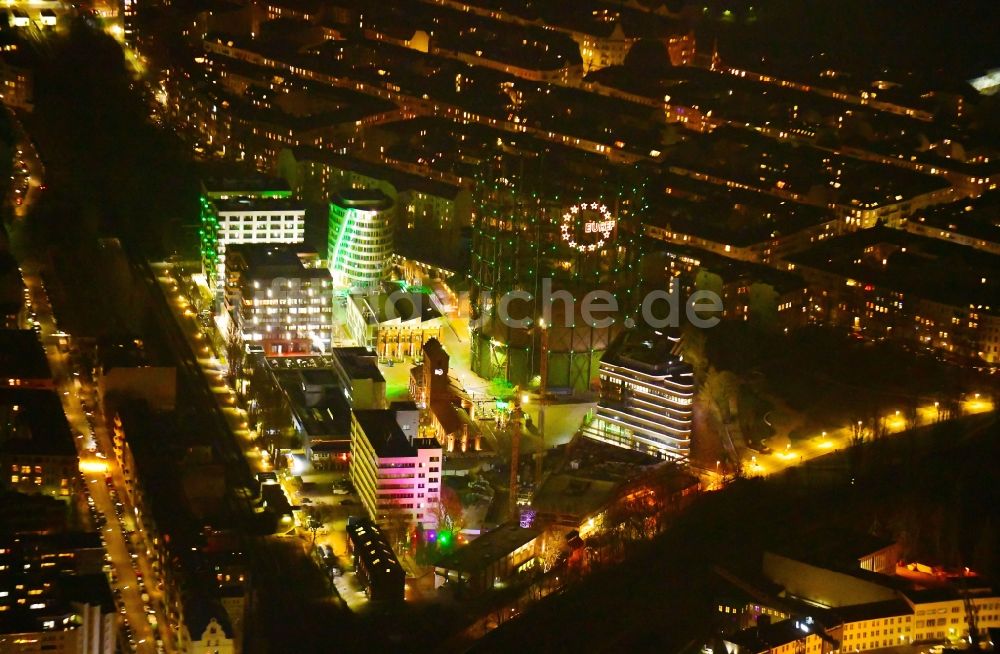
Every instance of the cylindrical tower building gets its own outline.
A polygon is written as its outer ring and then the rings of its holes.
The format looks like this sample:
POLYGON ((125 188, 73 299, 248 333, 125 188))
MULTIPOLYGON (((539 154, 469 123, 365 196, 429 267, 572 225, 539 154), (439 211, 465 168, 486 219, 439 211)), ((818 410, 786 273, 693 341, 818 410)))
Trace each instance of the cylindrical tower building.
POLYGON ((541 387, 540 373, 546 371, 545 389, 561 388, 579 392, 592 388, 597 377, 600 357, 622 328, 633 301, 637 213, 643 209, 645 171, 636 166, 614 164, 602 157, 564 148, 548 148, 540 152, 501 150, 482 169, 476 185, 477 194, 472 247, 472 370, 488 379, 499 376, 526 387, 541 387), (590 296, 591 309, 607 306, 608 292, 614 297, 618 311, 592 311, 599 320, 587 321, 583 312, 589 292, 605 292, 599 297, 590 296), (542 340, 548 344, 543 363, 542 340))
POLYGON ((336 194, 330 201, 328 244, 329 269, 336 287, 348 287, 353 291, 362 291, 376 287, 389 273, 393 248, 393 201, 380 190, 369 190, 349 189, 336 194))

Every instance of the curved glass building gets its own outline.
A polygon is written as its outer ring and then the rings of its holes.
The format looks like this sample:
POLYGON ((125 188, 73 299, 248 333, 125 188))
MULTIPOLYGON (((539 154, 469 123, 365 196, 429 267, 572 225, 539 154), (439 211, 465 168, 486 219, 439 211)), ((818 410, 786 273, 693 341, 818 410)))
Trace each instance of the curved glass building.
POLYGON ((377 287, 389 273, 393 248, 393 201, 380 190, 349 189, 338 193, 330 201, 328 244, 328 263, 335 287, 347 287, 354 291, 363 291, 377 287))

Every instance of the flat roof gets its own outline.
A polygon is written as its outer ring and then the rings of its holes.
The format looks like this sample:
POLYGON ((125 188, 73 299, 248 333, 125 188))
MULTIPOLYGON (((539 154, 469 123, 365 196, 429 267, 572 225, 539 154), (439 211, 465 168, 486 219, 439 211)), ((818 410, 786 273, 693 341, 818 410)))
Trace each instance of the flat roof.
POLYGON ((377 366, 377 358, 375 353, 364 347, 353 346, 333 348, 326 354, 318 354, 283 356, 270 356, 265 358, 268 368, 272 370, 300 370, 335 369, 338 364, 343 368, 345 373, 352 379, 369 379, 384 382, 383 377, 377 366))
POLYGON ((331 369, 327 368, 318 368, 314 369, 303 369, 299 372, 306 384, 318 386, 332 386, 336 385, 337 377, 331 369))
POLYGON ((416 457, 418 449, 441 447, 434 439, 414 439, 412 444, 397 422, 395 411, 388 409, 353 410, 354 416, 378 457, 389 458, 416 457))
POLYGON ((331 352, 340 364, 350 379, 370 379, 376 382, 385 382, 384 378, 377 364, 377 354, 363 347, 342 347, 340 348, 332 348, 331 352))
POLYGON ((334 194, 331 198, 332 203, 343 208, 370 211, 383 211, 391 208, 394 203, 392 199, 380 190, 376 189, 345 189, 334 194))
POLYGON ((0 379, 47 380, 52 377, 48 362, 42 344, 34 330, 0 330, 0 379))
POLYGON ((305 204, 297 200, 281 197, 235 197, 224 199, 217 199, 212 202, 219 213, 234 212, 248 212, 252 211, 271 212, 281 211, 301 214, 305 214, 305 204))
POLYGON ((615 499, 625 485, 663 462, 651 455, 578 436, 574 441, 571 459, 564 462, 561 468, 548 476, 536 492, 531 506, 540 512, 569 515, 575 518, 583 518, 599 510, 615 499))
POLYGON ((230 244, 228 251, 227 268, 238 260, 242 260, 246 266, 246 277, 253 279, 271 279, 279 277, 310 278, 320 278, 331 279, 329 270, 325 268, 306 268, 298 254, 305 248, 299 244, 283 244, 253 243, 251 244, 230 244))
POLYGON ((635 370, 646 374, 679 376, 692 373, 692 369, 690 365, 682 361, 678 353, 679 336, 642 331, 644 332, 625 332, 602 357, 600 362, 635 370))
POLYGON ((265 197, 291 197, 291 190, 286 180, 276 177, 261 175, 256 176, 222 177, 211 177, 202 180, 202 190, 211 197, 228 196, 265 197))
POLYGON ((23 455, 33 455, 75 457, 77 453, 72 433, 57 392, 52 390, 20 388, 0 388, 0 412, 5 417, 0 423, 4 425, 0 432, 0 453, 23 455))
POLYGON ((349 438, 351 408, 341 389, 335 385, 329 385, 318 399, 311 403, 307 402, 301 383, 306 374, 318 371, 296 370, 277 370, 272 372, 291 402, 291 408, 302 428, 311 438, 336 437, 349 438))
POLYGON ((541 534, 541 530, 533 528, 524 528, 517 524, 505 524, 479 536, 467 544, 458 548, 435 563, 434 567, 472 573, 482 570, 493 563, 502 559, 512 552, 535 539, 541 534))

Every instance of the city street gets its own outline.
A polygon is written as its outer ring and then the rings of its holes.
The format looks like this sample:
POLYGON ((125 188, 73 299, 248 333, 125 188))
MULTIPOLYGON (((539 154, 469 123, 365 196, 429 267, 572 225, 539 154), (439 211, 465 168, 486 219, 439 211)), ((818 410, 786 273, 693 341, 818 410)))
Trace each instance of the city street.
POLYGON ((197 319, 197 315, 181 291, 174 267, 170 263, 151 263, 159 284, 170 306, 171 312, 181 330, 194 357, 199 372, 207 382, 214 399, 230 430, 236 437, 253 474, 272 470, 271 464, 260 449, 254 443, 255 435, 249 430, 246 412, 238 406, 236 394, 226 382, 227 368, 213 350, 210 341, 203 333, 197 319))
MULTIPOLYGON (((777 448, 768 454, 756 453, 749 450, 744 456, 744 467, 749 476, 765 476, 778 473, 786 469, 835 451, 847 449, 851 446, 854 429, 848 425, 833 431, 823 432, 807 439, 797 439, 792 442, 788 442, 784 448, 777 448)), ((990 400, 975 395, 964 400, 961 407, 963 416, 989 412, 995 408, 990 400)), ((939 407, 934 404, 929 404, 918 408, 915 427, 926 426, 939 421, 939 407)), ((890 437, 906 430, 908 426, 898 410, 884 416, 887 432, 890 437)))
MULTIPOLYGON (((119 606, 124 605, 125 609, 123 624, 127 624, 134 635, 137 652, 155 652, 158 636, 151 626, 147 614, 148 602, 144 601, 136 573, 137 569, 145 570, 144 578, 152 581, 151 569, 143 551, 138 553, 138 560, 133 568, 132 546, 128 544, 128 532, 135 530, 132 515, 129 510, 122 510, 123 519, 117 517, 115 501, 125 503, 124 480, 111 452, 111 440, 98 408, 86 409, 81 402, 82 391, 78 389, 79 377, 72 369, 68 354, 59 345, 62 340, 43 284, 33 265, 26 261, 22 265, 22 275, 30 303, 69 424, 74 434, 83 475, 90 496, 106 523, 101 530, 116 582, 112 583, 119 606), (108 489, 105 479, 110 472, 117 490, 108 489), (94 416, 87 415, 89 409, 94 416)), ((87 395, 96 404, 96 394, 91 387, 87 395)), ((158 614, 159 624, 166 624, 163 614, 158 614)), ((158 594, 155 589, 148 595, 158 594)))

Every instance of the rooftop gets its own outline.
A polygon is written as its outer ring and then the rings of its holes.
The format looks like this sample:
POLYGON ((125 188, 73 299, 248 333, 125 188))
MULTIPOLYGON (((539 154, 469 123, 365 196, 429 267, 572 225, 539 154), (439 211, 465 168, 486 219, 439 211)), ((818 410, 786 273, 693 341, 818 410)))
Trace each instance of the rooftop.
POLYGON ((389 209, 393 206, 393 200, 378 189, 347 189, 337 193, 331 198, 331 202, 340 208, 368 211, 383 211, 389 209))
POLYGON ((59 395, 54 391, 49 390, 0 387, 0 453, 72 457, 77 455, 70 426, 66 418, 59 395))
POLYGON ((629 482, 633 481, 662 462, 652 456, 589 439, 578 437, 574 442, 571 459, 567 460, 559 470, 549 475, 538 489, 532 501, 532 507, 540 512, 567 515, 577 519, 582 519, 594 514, 613 501, 629 482))
MULTIPOLYGON (((375 162, 349 155, 343 155, 329 150, 307 147, 299 147, 294 149, 295 158, 300 161, 321 163, 342 171, 350 171, 374 179, 388 182, 399 192, 414 191, 441 198, 454 199, 462 189, 458 186, 430 177, 414 174, 385 163, 375 162)), ((401 121, 407 123, 411 121, 401 121)))
POLYGON ((504 558, 514 551, 538 537, 541 533, 540 529, 522 527, 516 524, 505 524, 479 536, 467 544, 458 548, 435 563, 435 567, 472 573, 482 570, 491 564, 504 558))
POLYGON ((391 548, 386 541, 380 529, 368 520, 360 520, 347 525, 347 534, 354 552, 364 563, 371 577, 396 577, 404 575, 403 570, 391 548))
POLYGON ((384 382, 384 378, 378 367, 376 354, 364 347, 342 347, 332 349, 331 352, 343 368, 350 379, 370 379, 377 382, 384 382))
POLYGON ((235 244, 228 247, 227 269, 238 269, 241 263, 244 268, 246 277, 252 279, 299 278, 330 278, 330 272, 324 268, 306 268, 299 255, 303 248, 301 244, 279 244, 256 243, 252 244, 235 244))
POLYGON ((301 426, 310 438, 336 437, 341 436, 348 437, 350 433, 350 407, 341 389, 336 386, 336 378, 310 381, 308 376, 323 373, 330 373, 330 369, 312 369, 292 370, 280 369, 273 371, 275 378, 291 401, 291 409, 301 426), (311 393, 308 400, 303 387, 303 382, 326 386, 318 395, 311 393))
POLYGON ((379 458, 400 458, 417 456, 418 449, 440 447, 435 440, 429 439, 427 441, 416 439, 411 442, 398 423, 395 410, 389 409, 368 409, 366 410, 354 410, 353 415, 370 444, 379 458))
POLYGON ((602 356, 602 363, 629 368, 651 375, 661 375, 682 376, 691 374, 691 366, 681 361, 678 353, 679 337, 650 331, 651 332, 627 332, 602 356))
POLYGON ((950 238, 950 234, 962 235, 994 244, 1000 244, 1000 191, 987 192, 977 199, 965 199, 957 202, 923 208, 908 220, 913 223, 917 223, 938 229, 945 238, 950 238))
POLYGON ((225 199, 219 199, 212 202, 220 213, 233 212, 280 212, 305 214, 305 205, 301 201, 283 197, 232 197, 225 199))
POLYGON ((0 330, 0 379, 43 380, 51 380, 51 374, 46 356, 42 345, 34 330, 0 330))
POLYGON ((788 260, 800 267, 810 268, 846 278, 848 285, 859 286, 868 293, 878 289, 895 291, 954 307, 974 307, 995 315, 1000 313, 1000 277, 994 273, 1000 269, 1000 256, 942 240, 924 237, 884 227, 875 227, 824 241, 803 252, 787 256, 788 260))
POLYGON ((801 628, 802 622, 794 619, 789 619, 772 624, 760 625, 743 630, 727 638, 728 641, 739 646, 741 652, 756 654, 777 648, 784 645, 805 639, 809 634, 817 630, 810 625, 806 625, 806 629, 801 628))
POLYGON ((217 199, 224 199, 230 197, 283 198, 291 197, 291 190, 287 182, 282 178, 259 175, 248 177, 225 177, 209 178, 202 180, 202 189, 205 195, 217 199))
POLYGON ((379 324, 393 322, 406 322, 415 320, 425 322, 440 318, 441 314, 434 305, 431 296, 414 292, 395 292, 390 294, 382 292, 376 295, 352 295, 351 300, 369 324, 379 324))
POLYGON ((833 528, 822 528, 801 535, 793 542, 787 544, 781 552, 797 559, 827 566, 857 567, 860 560, 865 557, 895 544, 892 540, 861 532, 856 532, 833 528))

